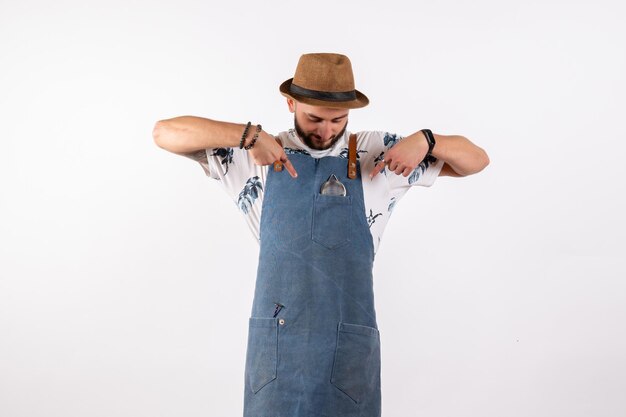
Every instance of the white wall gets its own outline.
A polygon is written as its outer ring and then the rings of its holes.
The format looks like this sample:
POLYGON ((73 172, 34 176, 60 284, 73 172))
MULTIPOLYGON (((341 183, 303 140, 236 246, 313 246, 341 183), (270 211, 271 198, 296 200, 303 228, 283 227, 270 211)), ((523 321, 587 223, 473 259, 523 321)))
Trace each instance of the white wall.
POLYGON ((188 114, 238 122, 260 122, 270 133, 288 129, 293 121, 277 86, 292 75, 299 55, 306 52, 338 51, 352 58, 358 88, 371 98, 371 106, 351 112, 350 130, 389 130, 405 135, 427 126, 439 134, 462 134, 488 151, 492 164, 478 175, 461 179, 442 177, 430 188, 413 189, 395 210, 377 256, 375 271, 376 303, 382 342, 383 416, 572 417, 626 416, 625 244, 624 189, 626 34, 623 5, 616 1, 478 1, 402 2, 398 1, 230 2, 183 1, 171 2, 0 2, 0 416, 7 417, 241 416, 247 320, 251 307, 258 250, 241 216, 217 183, 206 177, 198 164, 155 147, 150 133, 156 120, 188 114))

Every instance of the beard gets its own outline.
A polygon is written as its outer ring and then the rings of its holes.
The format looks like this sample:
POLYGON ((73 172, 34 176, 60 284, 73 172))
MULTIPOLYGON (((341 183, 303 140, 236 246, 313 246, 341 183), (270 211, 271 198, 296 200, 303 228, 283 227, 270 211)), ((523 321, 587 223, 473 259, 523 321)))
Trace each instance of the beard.
POLYGON ((313 139, 321 139, 320 136, 313 133, 305 133, 298 123, 295 114, 294 117, 294 126, 296 131, 298 135, 301 139, 309 148, 317 150, 323 150, 331 148, 344 134, 346 130, 347 126, 347 122, 343 129, 338 133, 330 138, 331 140, 327 146, 323 147, 319 146, 313 139))

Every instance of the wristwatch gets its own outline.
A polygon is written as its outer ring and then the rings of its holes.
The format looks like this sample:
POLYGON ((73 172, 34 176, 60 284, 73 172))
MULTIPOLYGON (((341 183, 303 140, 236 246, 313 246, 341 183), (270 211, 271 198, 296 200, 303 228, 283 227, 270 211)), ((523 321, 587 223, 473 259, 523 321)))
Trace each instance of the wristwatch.
POLYGON ((427 151, 425 158, 424 156, 424 161, 430 162, 434 162, 438 159, 432 155, 433 149, 435 146, 435 135, 433 135, 433 132, 429 129, 423 129, 419 131, 423 133, 426 138, 427 143, 428 141, 428 153, 427 151))
POLYGON ((432 151, 436 143, 434 136, 431 130, 429 129, 421 129, 421 132, 423 132, 427 140, 429 148, 427 153, 424 159, 427 160, 431 160, 435 158, 432 155, 432 151))

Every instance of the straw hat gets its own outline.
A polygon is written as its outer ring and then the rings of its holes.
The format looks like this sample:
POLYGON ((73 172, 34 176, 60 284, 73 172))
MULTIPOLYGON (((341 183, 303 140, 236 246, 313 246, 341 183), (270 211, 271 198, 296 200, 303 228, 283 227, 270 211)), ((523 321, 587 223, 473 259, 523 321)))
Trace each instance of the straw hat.
POLYGON ((337 108, 360 108, 365 106, 369 103, 369 99, 355 88, 354 80, 351 63, 348 57, 344 55, 331 53, 312 53, 302 55, 299 60, 294 77, 287 80, 280 85, 281 94, 300 102, 313 105, 337 108))

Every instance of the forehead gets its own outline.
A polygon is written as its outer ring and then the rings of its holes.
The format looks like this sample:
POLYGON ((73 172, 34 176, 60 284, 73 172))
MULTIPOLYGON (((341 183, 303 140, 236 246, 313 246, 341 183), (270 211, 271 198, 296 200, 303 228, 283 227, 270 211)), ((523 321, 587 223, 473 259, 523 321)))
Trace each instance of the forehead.
POLYGON ((349 111, 348 109, 341 109, 328 107, 316 106, 311 105, 299 102, 297 102, 296 109, 297 112, 325 119, 331 119, 341 117, 345 115, 348 115, 349 111))

